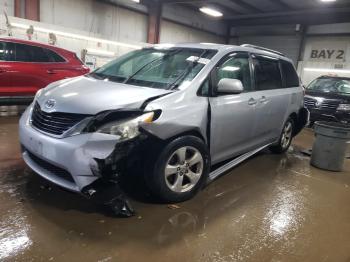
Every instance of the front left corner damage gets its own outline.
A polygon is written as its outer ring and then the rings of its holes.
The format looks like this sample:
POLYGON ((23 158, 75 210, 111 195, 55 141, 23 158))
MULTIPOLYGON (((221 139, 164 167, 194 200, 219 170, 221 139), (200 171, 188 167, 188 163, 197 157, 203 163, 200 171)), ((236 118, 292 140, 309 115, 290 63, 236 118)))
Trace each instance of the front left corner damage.
POLYGON ((113 211, 114 215, 118 216, 127 217, 133 216, 135 212, 130 203, 124 191, 121 187, 121 180, 123 176, 129 175, 129 172, 133 172, 136 168, 141 166, 141 159, 144 155, 146 150, 151 148, 154 143, 155 145, 152 135, 143 132, 137 137, 127 141, 116 143, 113 151, 105 158, 93 158, 90 164, 90 168, 93 174, 100 178, 88 186, 84 187, 82 191, 85 196, 97 203, 106 206, 113 211))

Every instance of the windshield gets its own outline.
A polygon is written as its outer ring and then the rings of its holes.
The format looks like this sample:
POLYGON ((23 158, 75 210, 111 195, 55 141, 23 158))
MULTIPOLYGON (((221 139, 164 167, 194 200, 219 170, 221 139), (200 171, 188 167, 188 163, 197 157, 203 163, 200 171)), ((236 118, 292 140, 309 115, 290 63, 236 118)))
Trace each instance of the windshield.
POLYGON ((213 50, 196 49, 184 48, 158 49, 149 48, 131 52, 116 59, 91 73, 90 76, 100 79, 105 79, 116 82, 161 89, 169 89, 176 88, 185 81, 191 81, 217 52, 213 50))
POLYGON ((329 93, 337 93, 350 94, 350 80, 343 79, 337 78, 321 78, 313 81, 307 88, 308 90, 329 93))

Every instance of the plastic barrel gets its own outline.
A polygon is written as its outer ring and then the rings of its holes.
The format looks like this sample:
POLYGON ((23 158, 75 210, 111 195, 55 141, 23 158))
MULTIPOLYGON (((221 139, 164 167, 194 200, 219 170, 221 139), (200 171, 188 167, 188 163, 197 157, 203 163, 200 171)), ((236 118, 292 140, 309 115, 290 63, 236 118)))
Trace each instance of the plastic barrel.
POLYGON ((348 144, 350 140, 350 125, 334 122, 324 122, 315 122, 314 126, 316 139, 313 146, 311 160, 311 165, 323 169, 333 171, 342 171, 343 169, 348 144))

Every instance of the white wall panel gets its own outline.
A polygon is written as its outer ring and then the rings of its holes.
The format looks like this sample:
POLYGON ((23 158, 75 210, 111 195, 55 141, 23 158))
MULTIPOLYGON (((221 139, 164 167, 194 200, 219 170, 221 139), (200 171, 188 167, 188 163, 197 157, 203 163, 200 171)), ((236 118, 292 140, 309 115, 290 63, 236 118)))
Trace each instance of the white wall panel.
POLYGON ((219 43, 224 43, 224 38, 210 33, 205 32, 185 26, 181 25, 171 22, 162 20, 161 24, 160 41, 162 43, 168 43, 191 42, 198 42, 219 43))
POLYGON ((350 77, 350 37, 326 36, 322 36, 318 37, 307 37, 305 47, 303 54, 303 61, 299 63, 298 70, 304 84, 306 85, 316 78, 323 75, 328 75, 328 74, 341 76, 350 77), (325 58, 327 59, 315 59, 311 58, 311 52, 316 49, 319 50, 331 51, 330 52, 334 51, 335 55, 340 50, 345 50, 344 59, 334 59, 335 57, 333 54, 332 59, 325 58))
POLYGON ((41 0, 40 17, 41 16, 41 22, 48 23, 89 32, 101 35, 106 38, 121 41, 147 42, 147 16, 142 14, 108 4, 90 0, 41 0))
POLYGON ((5 12, 6 12, 8 16, 13 16, 14 14, 14 0, 0 0, 0 11, 2 15, 4 11, 5 12))

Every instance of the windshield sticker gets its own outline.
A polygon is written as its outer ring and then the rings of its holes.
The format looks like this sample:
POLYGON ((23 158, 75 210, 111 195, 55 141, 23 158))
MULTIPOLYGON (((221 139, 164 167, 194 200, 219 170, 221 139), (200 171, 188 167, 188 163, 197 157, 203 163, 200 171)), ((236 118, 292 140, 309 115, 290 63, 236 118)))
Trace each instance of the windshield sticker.
POLYGON ((200 58, 197 56, 191 56, 187 58, 186 61, 193 62, 195 62, 200 63, 205 65, 209 63, 211 61, 208 59, 204 58, 200 58))

